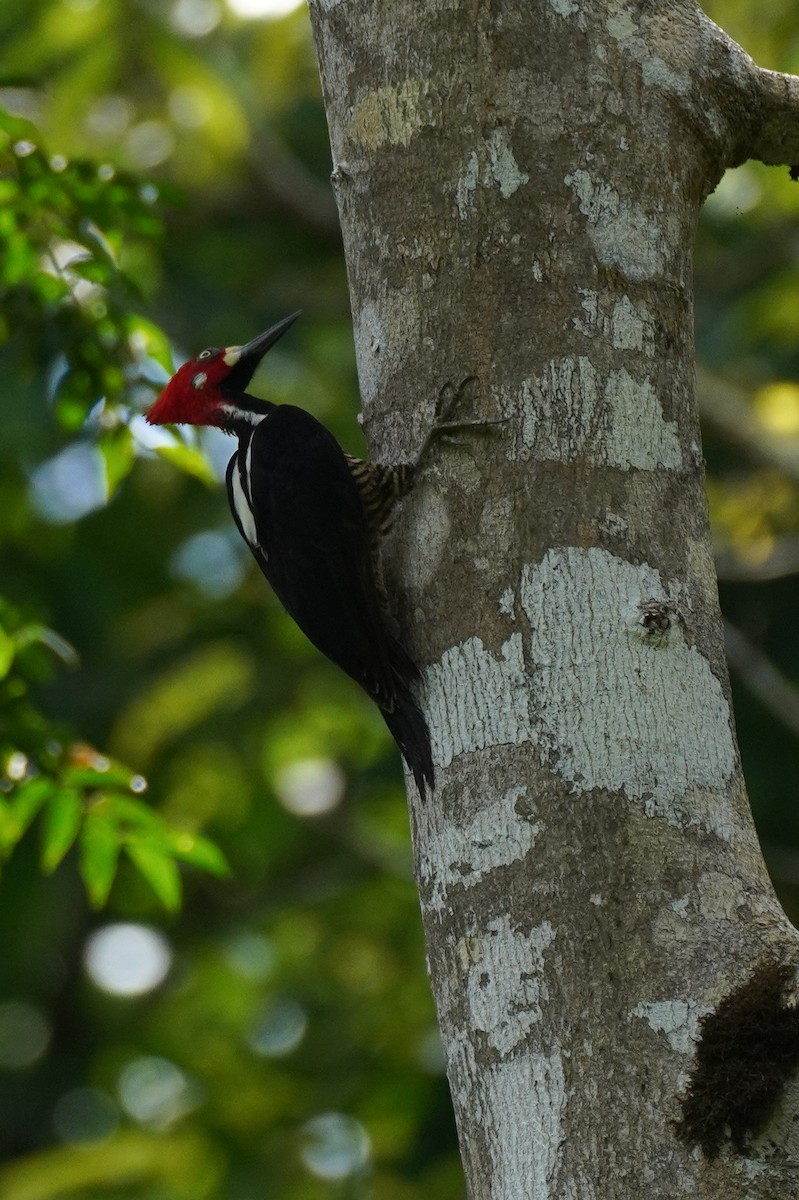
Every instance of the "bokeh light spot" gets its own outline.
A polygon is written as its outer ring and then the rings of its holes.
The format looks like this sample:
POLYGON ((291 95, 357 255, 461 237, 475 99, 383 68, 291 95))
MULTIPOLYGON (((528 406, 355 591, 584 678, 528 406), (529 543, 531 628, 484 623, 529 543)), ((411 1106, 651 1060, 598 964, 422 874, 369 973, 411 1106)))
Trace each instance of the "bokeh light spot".
POLYGON ((766 385, 759 389, 755 397, 755 406, 762 425, 771 432, 780 435, 791 436, 799 435, 799 385, 789 381, 777 381, 766 385))
POLYGON ((237 934, 228 941, 225 950, 225 956, 230 966, 239 974, 245 978, 262 981, 272 974, 276 966, 277 956, 273 943, 262 935, 250 930, 246 930, 237 934))
POLYGON ((149 425, 144 416, 136 414, 129 422, 129 427, 138 447, 148 451, 154 451, 161 447, 168 446, 176 446, 176 437, 167 429, 162 427, 149 425))
POLYGON ((16 1000, 9 1000, 0 1004, 0 1069, 13 1070, 23 1070, 35 1064, 46 1052, 50 1038, 50 1027, 42 1013, 30 1003, 16 1000))
POLYGON ((16 751, 9 756, 6 766, 6 774, 8 778, 16 782, 20 781, 25 778, 28 771, 29 763, 27 755, 20 751, 16 751))
POLYGON ((93 1088, 82 1087, 73 1089, 63 1094, 56 1103, 53 1114, 53 1123, 57 1135, 66 1143, 88 1143, 101 1141, 115 1132, 120 1121, 117 1107, 109 1096, 93 1088))
POLYGON ((267 1011, 252 1031, 248 1040, 251 1047, 256 1053, 264 1057, 279 1058, 289 1055, 299 1046, 307 1029, 308 1021, 306 1012, 296 1001, 284 997, 276 1001, 267 1011))
POLYGON ((282 16, 297 9, 303 4, 305 0, 227 0, 228 6, 233 13, 244 18, 274 18, 282 16))
POLYGON ((107 491, 102 465, 97 448, 84 443, 75 443, 44 462, 33 471, 30 478, 31 498, 34 506, 39 514, 51 523, 65 523, 73 521, 105 505, 107 491))
POLYGON ((144 994, 156 988, 166 977, 172 962, 172 952, 166 939, 158 932, 146 926, 127 923, 119 923, 104 927, 89 937, 84 952, 84 964, 91 979, 102 990, 118 996, 135 996, 144 994))
POLYGON ((164 1129, 197 1106, 200 1100, 199 1089, 176 1064, 166 1059, 155 1056, 144 1056, 129 1063, 119 1075, 118 1092, 122 1106, 131 1117, 141 1123, 157 1129, 164 1129))
POLYGON ((121 137, 133 121, 135 114, 134 106, 130 99, 124 96, 115 94, 106 94, 95 100, 86 113, 84 120, 84 127, 91 136, 103 139, 113 139, 121 137))
POLYGON ((318 816, 333 810, 342 800, 346 786, 346 778, 340 766, 332 760, 320 757, 297 760, 284 766, 277 771, 274 785, 277 796, 284 808, 298 816, 307 817, 318 816))
POLYGON ((186 37, 199 38, 207 35, 218 25, 221 18, 221 11, 219 5, 213 0, 179 0, 172 9, 171 22, 174 28, 186 37))
POLYGON ((227 469, 231 456, 231 448, 230 437, 220 429, 209 427, 200 430, 200 444, 203 452, 207 457, 216 476, 221 481, 225 480, 227 469))
POLYGON ((143 170, 149 170, 159 165, 171 155, 174 149, 175 141, 173 134, 165 123, 157 120, 148 120, 140 123, 132 128, 128 134, 125 143, 128 153, 136 167, 143 170))
POLYGON ((178 549, 171 559, 171 572, 177 577, 191 582, 212 598, 217 599, 230 595, 241 583, 245 572, 246 550, 237 533, 232 528, 230 532, 205 531, 188 538, 178 549))
POLYGON ((354 1117, 335 1112, 322 1114, 313 1118, 304 1125, 302 1131, 304 1141, 301 1151, 302 1161, 309 1171, 321 1178, 329 1180, 343 1180, 364 1166, 368 1160, 371 1150, 369 1139, 362 1125, 354 1117))

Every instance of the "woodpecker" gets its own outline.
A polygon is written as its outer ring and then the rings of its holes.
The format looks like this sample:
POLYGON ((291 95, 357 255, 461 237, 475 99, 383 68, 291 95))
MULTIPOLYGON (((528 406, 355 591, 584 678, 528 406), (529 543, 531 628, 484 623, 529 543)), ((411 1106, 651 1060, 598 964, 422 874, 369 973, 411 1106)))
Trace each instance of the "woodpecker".
POLYGON ((421 672, 389 630, 385 592, 379 567, 378 540, 390 525, 395 502, 411 486, 412 466, 386 467, 348 456, 328 430, 304 409, 252 397, 246 390, 261 360, 301 314, 297 311, 245 345, 206 349, 178 370, 146 415, 151 424, 184 424, 216 426, 239 440, 226 472, 228 496, 235 524, 282 605, 313 644, 357 682, 376 703, 414 777, 422 798, 434 781, 429 731, 414 694, 421 672))

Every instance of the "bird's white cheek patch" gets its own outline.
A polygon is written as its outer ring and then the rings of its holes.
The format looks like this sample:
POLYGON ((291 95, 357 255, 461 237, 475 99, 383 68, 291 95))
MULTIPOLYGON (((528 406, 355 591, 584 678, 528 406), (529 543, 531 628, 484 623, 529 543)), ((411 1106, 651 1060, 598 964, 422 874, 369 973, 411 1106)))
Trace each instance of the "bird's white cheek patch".
POLYGON ((248 543, 253 547, 258 546, 258 536, 254 517, 244 492, 239 471, 235 469, 232 473, 232 493, 235 510, 248 543))

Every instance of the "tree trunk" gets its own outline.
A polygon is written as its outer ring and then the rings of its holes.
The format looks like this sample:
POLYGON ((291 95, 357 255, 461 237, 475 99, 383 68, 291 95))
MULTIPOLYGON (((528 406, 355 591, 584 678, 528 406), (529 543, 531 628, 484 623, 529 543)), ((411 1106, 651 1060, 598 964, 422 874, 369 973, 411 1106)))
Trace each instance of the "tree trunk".
POLYGON ((709 537, 694 382, 691 246, 700 205, 726 169, 751 155, 771 163, 799 162, 799 80, 761 70, 690 2, 377 0, 312 0, 350 284, 366 433, 379 461, 411 461, 435 421, 454 427, 433 444, 386 555, 406 641, 425 668, 425 697, 437 768, 436 790, 424 805, 411 796, 415 854, 429 955, 470 1198, 476 1200, 794 1197, 797 1188, 799 1019, 792 1006, 799 942, 770 889, 748 808, 735 738, 709 537))

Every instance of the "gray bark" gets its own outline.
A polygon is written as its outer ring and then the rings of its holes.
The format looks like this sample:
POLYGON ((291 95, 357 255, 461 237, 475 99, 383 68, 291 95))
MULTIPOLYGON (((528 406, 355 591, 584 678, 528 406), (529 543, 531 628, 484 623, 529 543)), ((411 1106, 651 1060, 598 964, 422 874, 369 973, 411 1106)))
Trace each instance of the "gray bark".
POLYGON ((750 817, 736 746, 708 526, 694 383, 691 255, 698 210, 726 168, 752 155, 771 163, 799 161, 799 81, 761 70, 691 3, 523 0, 311 0, 350 283, 365 427, 373 456, 388 463, 412 460, 436 420, 463 427, 433 444, 388 548, 387 566, 406 640, 425 670, 425 703, 433 735, 438 787, 425 805, 411 795, 416 862, 429 957, 470 1197, 475 1200, 787 1197, 795 1195, 799 1150, 791 1058, 798 1036, 791 1001, 799 944, 770 887, 750 817), (762 1044, 772 1089, 758 1108, 745 1057, 762 1030, 777 1025, 788 1057, 762 1044))

